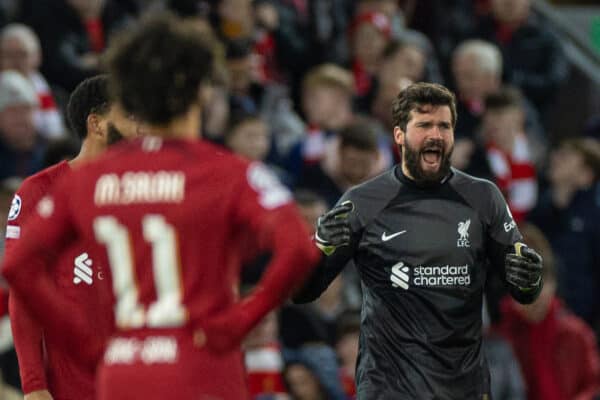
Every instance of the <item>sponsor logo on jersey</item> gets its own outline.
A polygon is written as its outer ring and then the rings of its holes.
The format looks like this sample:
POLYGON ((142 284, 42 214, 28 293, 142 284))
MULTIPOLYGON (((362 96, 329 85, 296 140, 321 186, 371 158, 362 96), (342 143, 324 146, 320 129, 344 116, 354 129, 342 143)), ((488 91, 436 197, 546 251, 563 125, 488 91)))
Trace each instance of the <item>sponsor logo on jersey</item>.
POLYGON ((507 213, 510 218, 510 221, 503 224, 505 232, 508 232, 517 227, 509 207, 508 204, 506 207, 507 213))
POLYGON ((11 221, 16 219, 20 213, 22 204, 22 201, 19 195, 15 194, 12 200, 10 209, 8 215, 8 221, 11 221))
POLYGON ((93 272, 92 268, 93 262, 89 257, 88 253, 83 253, 74 259, 74 274, 73 283, 78 286, 81 282, 85 282, 87 285, 91 285, 93 282, 93 272))
POLYGON ((408 290, 410 286, 425 287, 467 286, 471 284, 471 278, 468 264, 455 266, 456 265, 430 266, 419 266, 411 268, 402 262, 398 262, 391 269, 390 279, 393 287, 399 287, 403 289, 408 290))
POLYGON ((140 361, 145 364, 166 363, 176 363, 178 354, 178 345, 175 337, 163 336, 151 336, 142 340, 135 338, 115 338, 109 343, 104 356, 104 360, 106 364, 130 364, 136 361, 140 361))
POLYGON ((383 232, 381 238, 382 241, 388 241, 396 237, 405 233, 406 233, 406 230, 404 230, 388 235, 386 235, 386 232, 383 232))
POLYGON ((468 229, 469 231, 470 223, 471 223, 470 219, 465 220, 467 221, 459 222, 458 225, 458 231, 459 237, 457 241, 457 247, 460 248, 466 247, 470 247, 469 234, 468 229))
POLYGON ((405 290, 409 288, 409 283, 410 279, 409 274, 409 267, 405 266, 403 262, 399 262, 393 266, 391 270, 391 274, 390 278, 393 287, 400 287, 405 290))

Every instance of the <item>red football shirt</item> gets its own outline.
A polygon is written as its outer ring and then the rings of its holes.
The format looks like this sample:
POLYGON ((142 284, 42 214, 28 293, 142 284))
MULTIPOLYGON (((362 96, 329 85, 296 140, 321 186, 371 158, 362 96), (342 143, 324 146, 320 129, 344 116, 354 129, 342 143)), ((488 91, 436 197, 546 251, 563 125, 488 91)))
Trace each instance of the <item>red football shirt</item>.
MULTIPOLYGON (((67 351, 56 343, 58 339, 49 332, 45 332, 17 296, 11 295, 9 302, 10 316, 15 346, 18 355, 20 372, 24 393, 45 389, 49 390, 55 399, 94 399, 94 387, 95 371, 88 365, 83 365, 74 355, 79 347, 90 347, 90 336, 82 332, 72 334, 75 345, 67 351)), ((95 337, 94 346, 100 347, 102 332, 105 337, 111 329, 111 309, 107 302, 102 303, 111 289, 103 279, 103 268, 94 258, 85 246, 73 245, 56 258, 56 262, 50 264, 51 273, 57 288, 70 300, 69 309, 78 309, 82 313, 72 313, 73 316, 80 315, 91 317, 81 322, 88 324, 93 317, 93 328, 88 326, 88 333, 93 329, 95 337), (101 296, 99 290, 104 292, 101 296)), ((6 236, 6 258, 11 257, 13 249, 22 234, 29 229, 28 224, 40 199, 49 193, 52 186, 56 181, 71 173, 71 169, 65 160, 26 179, 14 196, 8 216, 6 236)), ((35 268, 45 268, 39 265, 35 268)))
MULTIPOLYGON (((48 262, 52 256, 48 249, 61 251, 75 241, 84 240, 103 264, 110 265, 110 278, 114 291, 115 333, 106 351, 99 377, 99 398, 115 400, 136 398, 153 399, 195 399, 209 396, 234 400, 246 399, 245 379, 239 344, 244 335, 269 311, 279 304, 310 271, 319 256, 287 191, 260 163, 248 163, 205 142, 147 137, 134 142, 117 145, 98 160, 79 169, 57 184, 52 194, 39 202, 32 229, 26 233, 11 257, 5 261, 3 272, 15 291, 28 296, 22 298, 50 331, 66 332, 62 338, 66 346, 74 346, 67 332, 83 330, 81 319, 64 312, 65 298, 56 294, 55 287, 47 274, 31 276, 25 261, 48 262), (238 301, 237 294, 242 242, 249 233, 260 247, 272 251, 272 262, 257 287, 246 299, 238 301)), ((83 357, 91 356, 83 349, 77 353, 83 357)))

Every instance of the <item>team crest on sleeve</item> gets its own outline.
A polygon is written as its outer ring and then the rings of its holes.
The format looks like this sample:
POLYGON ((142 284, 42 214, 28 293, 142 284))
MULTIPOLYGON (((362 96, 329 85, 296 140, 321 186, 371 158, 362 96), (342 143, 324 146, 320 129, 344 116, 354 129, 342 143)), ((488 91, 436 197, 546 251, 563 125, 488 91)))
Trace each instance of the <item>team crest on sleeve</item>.
POLYGON ((258 192, 259 196, 259 202, 265 209, 273 209, 283 205, 291 201, 291 194, 287 188, 281 184, 277 177, 264 165, 258 162, 251 164, 247 171, 247 179, 250 186, 258 192))
POLYGON ((12 200, 10 209, 8 215, 8 221, 11 221, 16 219, 20 213, 22 205, 22 201, 19 195, 15 194, 12 200))

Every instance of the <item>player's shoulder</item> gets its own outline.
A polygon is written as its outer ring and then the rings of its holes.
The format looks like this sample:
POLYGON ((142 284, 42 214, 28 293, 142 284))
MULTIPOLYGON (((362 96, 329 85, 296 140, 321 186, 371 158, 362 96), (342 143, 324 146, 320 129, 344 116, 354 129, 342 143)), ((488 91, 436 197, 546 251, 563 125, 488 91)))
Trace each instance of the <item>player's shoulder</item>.
POLYGON ((22 200, 26 199, 30 201, 34 201, 47 193, 55 182, 68 173, 72 171, 67 161, 63 161, 59 163, 42 170, 30 176, 23 181, 15 194, 15 198, 22 200))
POLYGON ((392 168, 362 183, 351 188, 346 192, 345 196, 352 200, 357 199, 366 198, 370 199, 377 198, 390 198, 395 196, 399 190, 400 184, 399 180, 395 177, 395 168, 392 168))
POLYGON ((489 196, 495 195, 499 190, 493 182, 487 179, 479 178, 456 169, 452 167, 452 172, 453 174, 449 182, 451 186, 453 186, 456 191, 464 195, 469 195, 477 198, 483 196, 483 200, 489 200, 489 196))

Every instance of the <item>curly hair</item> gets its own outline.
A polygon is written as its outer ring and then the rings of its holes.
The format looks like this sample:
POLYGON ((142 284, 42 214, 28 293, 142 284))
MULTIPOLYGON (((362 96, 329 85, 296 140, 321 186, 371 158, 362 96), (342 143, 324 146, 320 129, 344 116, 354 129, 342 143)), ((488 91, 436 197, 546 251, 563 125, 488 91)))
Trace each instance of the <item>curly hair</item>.
POLYGON ((87 119, 90 114, 98 114, 104 116, 110 110, 111 101, 108 88, 109 84, 108 75, 102 74, 84 80, 76 87, 70 96, 67 106, 67 119, 72 130, 82 141, 87 135, 87 119))
POLYGON ((192 22, 183 20, 170 13, 165 13, 158 15, 151 15, 142 19, 140 23, 125 31, 115 38, 114 45, 108 50, 106 60, 110 77, 110 91, 121 104, 125 111, 135 115, 145 122, 156 125, 163 125, 186 113, 193 104, 199 102, 199 89, 201 84, 211 79, 214 65, 214 46, 210 37, 194 27, 192 22))
POLYGON ((419 82, 410 85, 399 93, 392 103, 392 118, 394 125, 399 127, 405 132, 407 125, 411 118, 410 112, 414 110, 419 111, 424 105, 441 106, 449 106, 451 113, 453 128, 456 124, 457 116, 455 95, 443 85, 432 83, 419 82))

